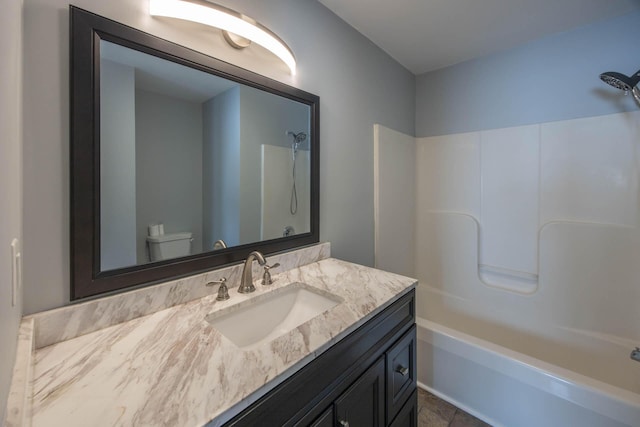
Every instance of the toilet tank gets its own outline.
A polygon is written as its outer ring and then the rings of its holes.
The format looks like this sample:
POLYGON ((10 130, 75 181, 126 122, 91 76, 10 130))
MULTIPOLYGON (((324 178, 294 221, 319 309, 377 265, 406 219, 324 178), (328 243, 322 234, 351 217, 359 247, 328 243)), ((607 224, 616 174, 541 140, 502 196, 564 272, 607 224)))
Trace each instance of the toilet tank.
POLYGON ((181 233, 173 233, 156 236, 148 236, 147 240, 149 248, 151 262, 191 255, 192 232, 183 232, 181 233))

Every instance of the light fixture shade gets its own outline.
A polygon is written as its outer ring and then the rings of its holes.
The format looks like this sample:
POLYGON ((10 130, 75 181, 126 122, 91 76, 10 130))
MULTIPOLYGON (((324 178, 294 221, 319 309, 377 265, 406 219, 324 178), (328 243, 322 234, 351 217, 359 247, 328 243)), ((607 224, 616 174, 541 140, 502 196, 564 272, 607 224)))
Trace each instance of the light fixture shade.
POLYGON ((255 21, 237 12, 213 3, 195 0, 149 0, 149 11, 150 15, 186 20, 218 28, 245 38, 260 45, 270 51, 283 61, 289 68, 292 74, 296 74, 296 61, 289 47, 278 37, 268 29, 255 21))

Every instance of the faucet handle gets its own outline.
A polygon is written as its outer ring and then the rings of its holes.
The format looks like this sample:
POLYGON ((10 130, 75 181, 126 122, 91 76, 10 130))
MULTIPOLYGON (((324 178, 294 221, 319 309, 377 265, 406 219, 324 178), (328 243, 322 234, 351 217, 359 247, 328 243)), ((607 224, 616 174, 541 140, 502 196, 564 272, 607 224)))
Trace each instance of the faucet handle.
POLYGON ((272 284, 273 282, 271 275, 270 269, 272 268, 276 268, 280 266, 280 263, 276 263, 270 266, 265 264, 263 267, 264 269, 262 284, 263 286, 267 286, 272 284))
POLYGON ((217 301, 221 301, 228 300, 230 297, 228 292, 228 288, 226 284, 227 279, 225 278, 227 277, 223 277, 219 280, 215 281, 213 281, 206 283, 206 286, 213 286, 217 284, 220 285, 218 289, 218 294, 216 299, 217 301))

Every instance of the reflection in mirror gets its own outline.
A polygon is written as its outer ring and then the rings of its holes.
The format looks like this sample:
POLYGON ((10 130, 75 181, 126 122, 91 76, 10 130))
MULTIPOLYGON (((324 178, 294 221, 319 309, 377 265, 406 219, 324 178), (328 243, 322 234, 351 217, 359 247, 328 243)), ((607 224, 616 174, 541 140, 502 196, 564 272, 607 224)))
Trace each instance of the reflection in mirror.
POLYGON ((310 232, 310 154, 311 110, 309 105, 113 43, 101 39, 100 44, 100 271, 106 271, 218 250, 250 243, 310 232))

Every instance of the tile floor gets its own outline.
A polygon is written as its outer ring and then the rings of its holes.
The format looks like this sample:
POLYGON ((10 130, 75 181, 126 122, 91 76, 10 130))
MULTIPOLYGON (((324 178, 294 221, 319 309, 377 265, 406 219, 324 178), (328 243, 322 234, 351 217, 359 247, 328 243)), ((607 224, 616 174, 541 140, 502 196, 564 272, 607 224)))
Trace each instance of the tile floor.
POLYGON ((478 419, 458 408, 419 388, 418 399, 418 427, 491 427, 490 425, 478 419))

